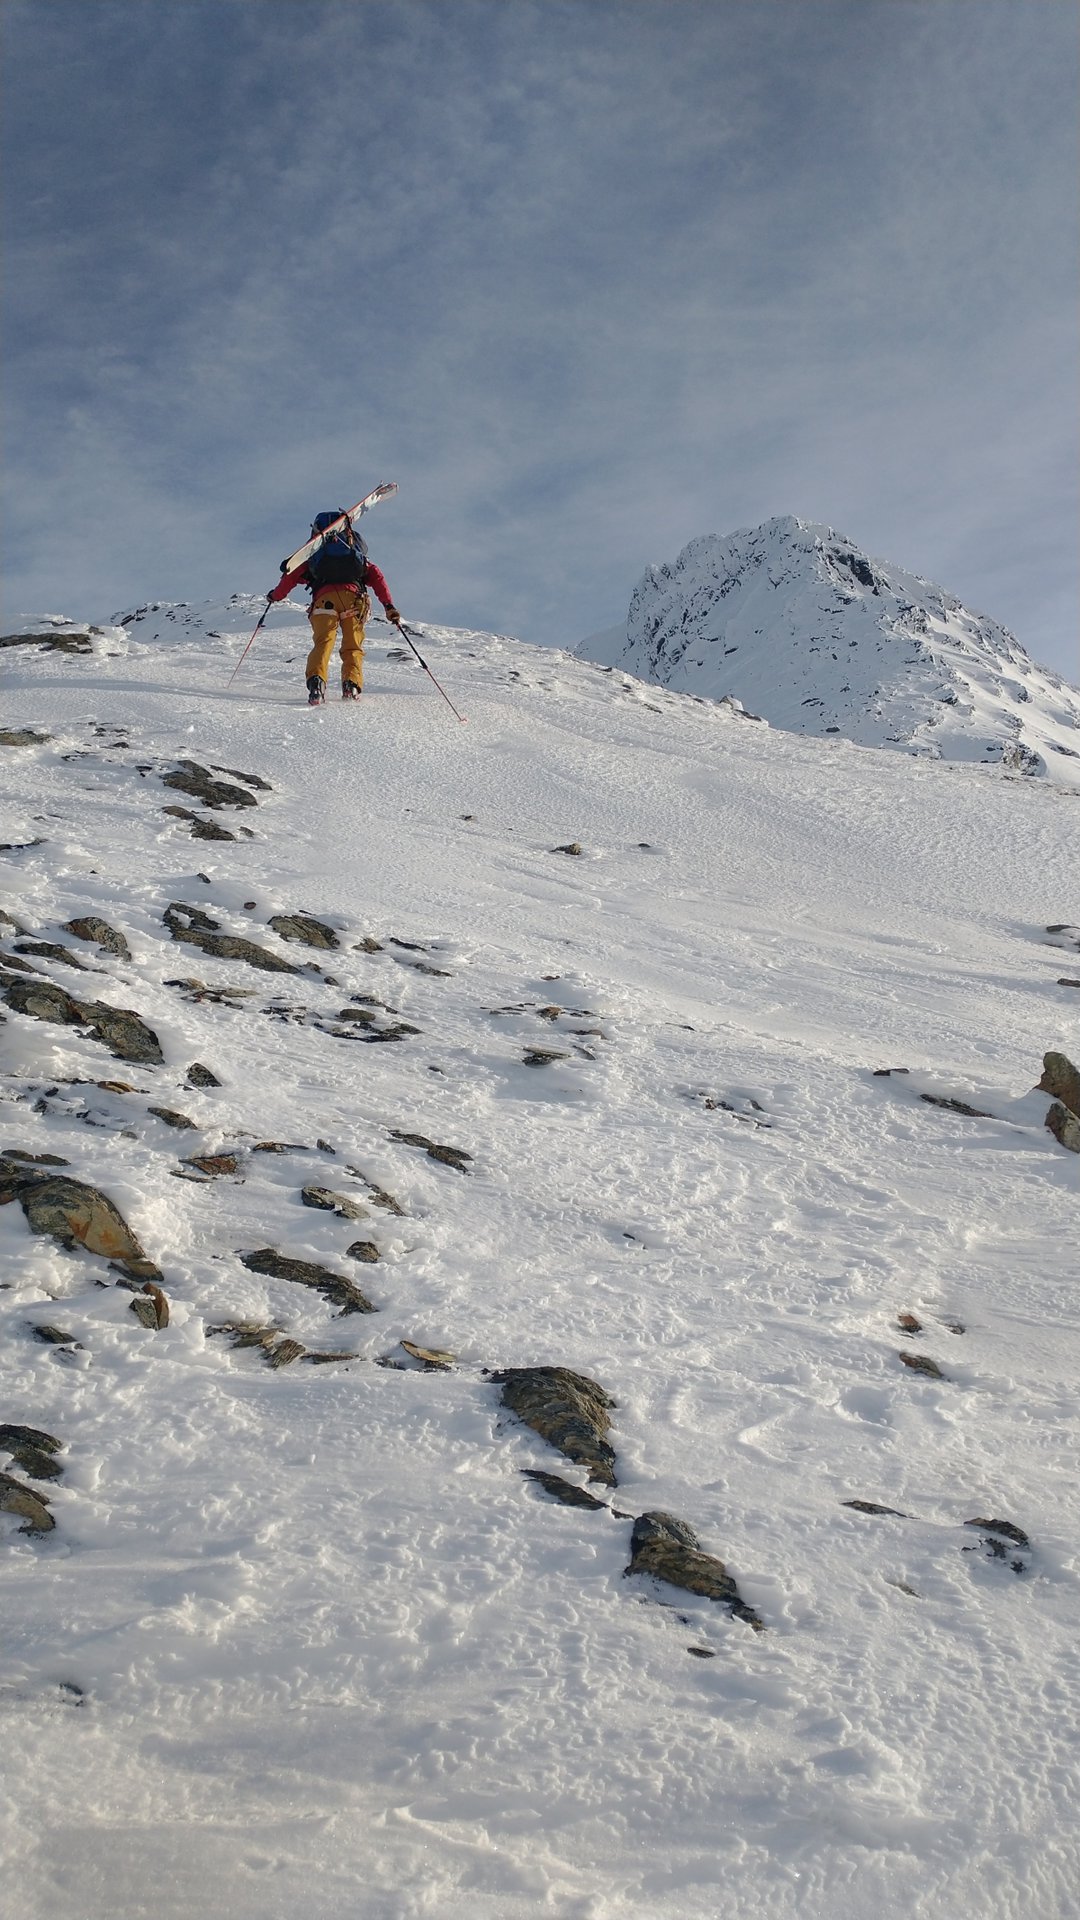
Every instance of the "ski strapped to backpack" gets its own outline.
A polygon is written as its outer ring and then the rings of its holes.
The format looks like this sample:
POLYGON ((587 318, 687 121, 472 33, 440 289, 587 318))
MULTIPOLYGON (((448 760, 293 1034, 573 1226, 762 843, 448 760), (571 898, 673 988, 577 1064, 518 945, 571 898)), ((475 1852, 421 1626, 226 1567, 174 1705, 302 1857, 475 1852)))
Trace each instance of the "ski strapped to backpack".
POLYGON ((391 496, 397 492, 397 483, 390 482, 380 484, 353 507, 340 513, 321 528, 313 530, 312 537, 282 563, 282 575, 292 571, 306 560, 328 539, 361 517, 381 500, 391 496))
POLYGON ((282 563, 280 581, 267 595, 267 604, 229 679, 228 686, 234 680, 265 620, 272 604, 285 598, 305 570, 307 561, 333 536, 347 528, 351 531, 352 524, 381 500, 398 492, 397 483, 389 482, 380 484, 349 509, 333 517, 326 526, 314 532, 308 540, 282 563))

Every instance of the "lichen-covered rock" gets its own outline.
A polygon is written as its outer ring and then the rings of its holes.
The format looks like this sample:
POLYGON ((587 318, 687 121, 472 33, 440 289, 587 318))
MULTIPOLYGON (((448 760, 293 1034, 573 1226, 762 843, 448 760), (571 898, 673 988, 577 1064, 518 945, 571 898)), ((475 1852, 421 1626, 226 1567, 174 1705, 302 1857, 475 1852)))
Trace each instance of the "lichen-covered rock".
POLYGON ((208 1153, 186 1157, 184 1163, 211 1177, 234 1176, 240 1172, 240 1161, 238 1155, 231 1153, 212 1154, 208 1153))
POLYGON ((174 940, 194 946, 216 957, 239 960, 259 970, 293 974, 299 973, 301 969, 255 943, 242 937, 221 933, 218 924, 200 909, 173 901, 166 910, 163 918, 174 940))
POLYGON ((736 1585, 722 1561, 702 1550, 697 1535, 686 1523, 663 1511, 652 1511, 639 1516, 634 1523, 627 1575, 647 1574, 689 1592, 725 1604, 734 1616, 760 1632, 765 1627, 761 1618, 740 1596, 736 1585))
POLYGON ((975 1518, 964 1522, 965 1527, 979 1530, 988 1560, 1007 1561, 1016 1574, 1023 1574, 1030 1564, 1031 1542, 1026 1533, 1013 1523, 990 1518, 975 1518))
POLYGON ((1080 1071, 1064 1053, 1056 1051, 1048 1051, 1043 1058, 1043 1072, 1038 1084, 1038 1090, 1049 1094, 1068 1109, 1074 1116, 1080 1119, 1080 1071))
POLYGON ((199 799, 205 806, 212 809, 253 807, 257 805, 254 795, 245 789, 215 779, 207 769, 192 761, 179 761, 177 770, 163 776, 163 784, 171 789, 181 791, 199 799))
POLYGON ((98 916, 89 915, 75 918, 65 924, 64 930, 82 940, 96 944, 123 959, 128 960, 132 958, 130 948, 124 934, 98 916))
POLYGON ((160 1119, 167 1125, 175 1129, 184 1130, 197 1130, 197 1123, 179 1111, 162 1106, 150 1105, 147 1109, 148 1113, 160 1119))
POLYGON ((220 841, 234 841, 238 838, 237 834, 225 828, 218 822, 194 812, 190 809, 175 804, 164 806, 161 810, 165 815, 187 821, 191 827, 191 837, 196 839, 220 841))
POLYGON ((0 636, 0 648, 23 646, 37 646, 47 650, 53 650, 71 654, 92 654, 93 648, 89 630, 48 630, 48 631, 0 636))
POLYGON ((338 1307, 342 1315, 354 1313, 371 1313, 377 1310, 353 1282, 317 1264, 292 1258, 269 1247, 238 1255, 243 1265, 251 1271, 299 1284, 316 1290, 338 1307))
POLYGON ((934 1380, 945 1380, 945 1376, 936 1362, 928 1356, 908 1351, 900 1351, 898 1357, 908 1369, 934 1380))
POLYGON ((157 1330, 169 1326, 170 1312, 167 1297, 161 1287, 148 1281, 130 1302, 130 1309, 147 1329, 157 1330))
POLYGON ((10 1474, 0 1472, 0 1510, 18 1515, 24 1518, 26 1524, 19 1531, 28 1534, 43 1533, 53 1530, 55 1523, 43 1496, 24 1486, 10 1474))
POLYGON ((264 778, 241 770, 225 766, 214 765, 213 771, 226 774, 231 778, 238 780, 261 791, 269 792, 273 790, 270 782, 264 778))
POLYGON ((187 1085, 192 1088, 201 1088, 220 1087, 221 1081, 210 1069, 200 1062, 195 1062, 188 1068, 186 1079, 187 1085))
POLYGON ((605 1437, 611 1425, 608 1409, 616 1404, 601 1386, 587 1377, 561 1367, 540 1367, 501 1369, 490 1376, 502 1386, 502 1403, 549 1443, 577 1464, 587 1467, 589 1480, 615 1487, 615 1451, 605 1437))
POLYGON ((367 1217, 368 1210, 358 1202, 347 1196, 321 1186, 311 1185, 303 1187, 301 1194, 302 1204, 308 1207, 334 1212, 338 1217, 353 1221, 367 1217))
POLYGON ((54 982, 43 978, 28 980, 5 974, 0 979, 0 994, 12 1009, 38 1019, 73 1026, 87 1026, 93 1035, 117 1058, 149 1064, 162 1064, 164 1056, 157 1036, 134 1010, 115 1008, 105 1003, 80 1001, 54 982))
POLYGON ((158 1271, 148 1260, 139 1241, 112 1201, 95 1187, 68 1176, 36 1173, 4 1156, 0 1160, 0 1200, 18 1198, 31 1231, 50 1236, 69 1249, 81 1244, 89 1252, 108 1258, 143 1277, 158 1271))
POLYGON ((429 1157, 442 1164, 448 1165, 463 1173, 468 1171, 467 1163, 473 1158, 467 1151, 437 1143, 418 1133, 396 1130, 391 1130, 390 1138, 425 1150, 429 1157))
POLYGON ((522 1474, 542 1488, 546 1493, 562 1504, 574 1507, 594 1510, 606 1508, 606 1503, 585 1490, 557 1475, 537 1469, 523 1469, 522 1474))
POLYGON ((16 953, 23 956, 31 955, 37 958, 46 958, 79 971, 87 971, 83 962, 68 948, 60 943, 39 940, 23 939, 15 948, 16 953))
POLYGON ((40 733, 30 728, 20 729, 0 729, 0 746, 15 747, 30 746, 47 742, 53 737, 46 733, 40 733))
POLYGON ((1080 1121, 1071 1110, 1059 1101, 1054 1101, 1046 1114, 1045 1124, 1062 1146, 1075 1153, 1080 1153, 1080 1121))
POLYGON ((268 924, 283 940, 300 943, 318 949, 338 948, 341 943, 338 935, 330 926, 309 915, 298 913, 273 915, 269 919, 268 924))
POLYGON ((17 1423, 0 1423, 0 1449, 8 1452, 20 1470, 32 1478, 57 1479, 63 1474, 63 1464, 53 1457, 59 1452, 62 1443, 47 1431, 17 1423))

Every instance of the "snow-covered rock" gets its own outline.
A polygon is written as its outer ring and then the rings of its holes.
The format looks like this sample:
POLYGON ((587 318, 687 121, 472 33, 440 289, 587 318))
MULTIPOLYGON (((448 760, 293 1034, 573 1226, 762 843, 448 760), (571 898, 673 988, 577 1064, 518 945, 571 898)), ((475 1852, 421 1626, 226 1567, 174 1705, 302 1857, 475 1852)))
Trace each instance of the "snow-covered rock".
POLYGON ((729 536, 707 535, 691 541, 671 564, 649 567, 633 594, 625 627, 596 634, 580 644, 579 655, 670 689, 715 699, 733 695, 773 725, 796 733, 839 735, 861 745, 892 747, 930 757, 995 764, 1080 785, 1080 691, 1032 661, 1017 640, 994 620, 971 612, 948 592, 901 568, 869 557, 832 528, 786 516, 729 536))

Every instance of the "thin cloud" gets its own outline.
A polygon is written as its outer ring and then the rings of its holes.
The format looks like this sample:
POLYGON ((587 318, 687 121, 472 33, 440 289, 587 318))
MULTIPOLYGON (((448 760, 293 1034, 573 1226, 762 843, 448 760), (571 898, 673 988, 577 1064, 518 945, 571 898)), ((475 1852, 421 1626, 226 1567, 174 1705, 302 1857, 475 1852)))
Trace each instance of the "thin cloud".
POLYGON ((689 538, 789 511, 826 520, 1005 620, 1032 650, 1067 670, 1075 474, 1067 393, 1076 363, 1071 276, 1073 94, 1071 8, 1054 0, 898 0, 630 5, 624 0, 460 0, 241 5, 212 0, 162 7, 14 0, 6 14, 14 112, 9 114, 8 409, 12 601, 100 614, 133 597, 194 598, 265 586, 311 511, 392 476, 403 491, 372 532, 396 590, 420 616, 565 642, 618 619, 646 562, 671 557, 689 538), (52 531, 58 499, 67 513, 61 553, 52 531))

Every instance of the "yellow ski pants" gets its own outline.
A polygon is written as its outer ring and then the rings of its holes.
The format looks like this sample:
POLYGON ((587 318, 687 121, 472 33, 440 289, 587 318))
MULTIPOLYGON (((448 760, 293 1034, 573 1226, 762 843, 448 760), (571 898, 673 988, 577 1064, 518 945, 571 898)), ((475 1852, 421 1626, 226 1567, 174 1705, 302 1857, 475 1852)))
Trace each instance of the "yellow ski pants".
POLYGON ((306 663, 305 679, 316 676, 326 682, 339 624, 341 632, 341 659, 342 681, 362 686, 365 624, 370 608, 367 592, 352 585, 323 587, 315 595, 308 617, 313 632, 313 644, 306 663))

